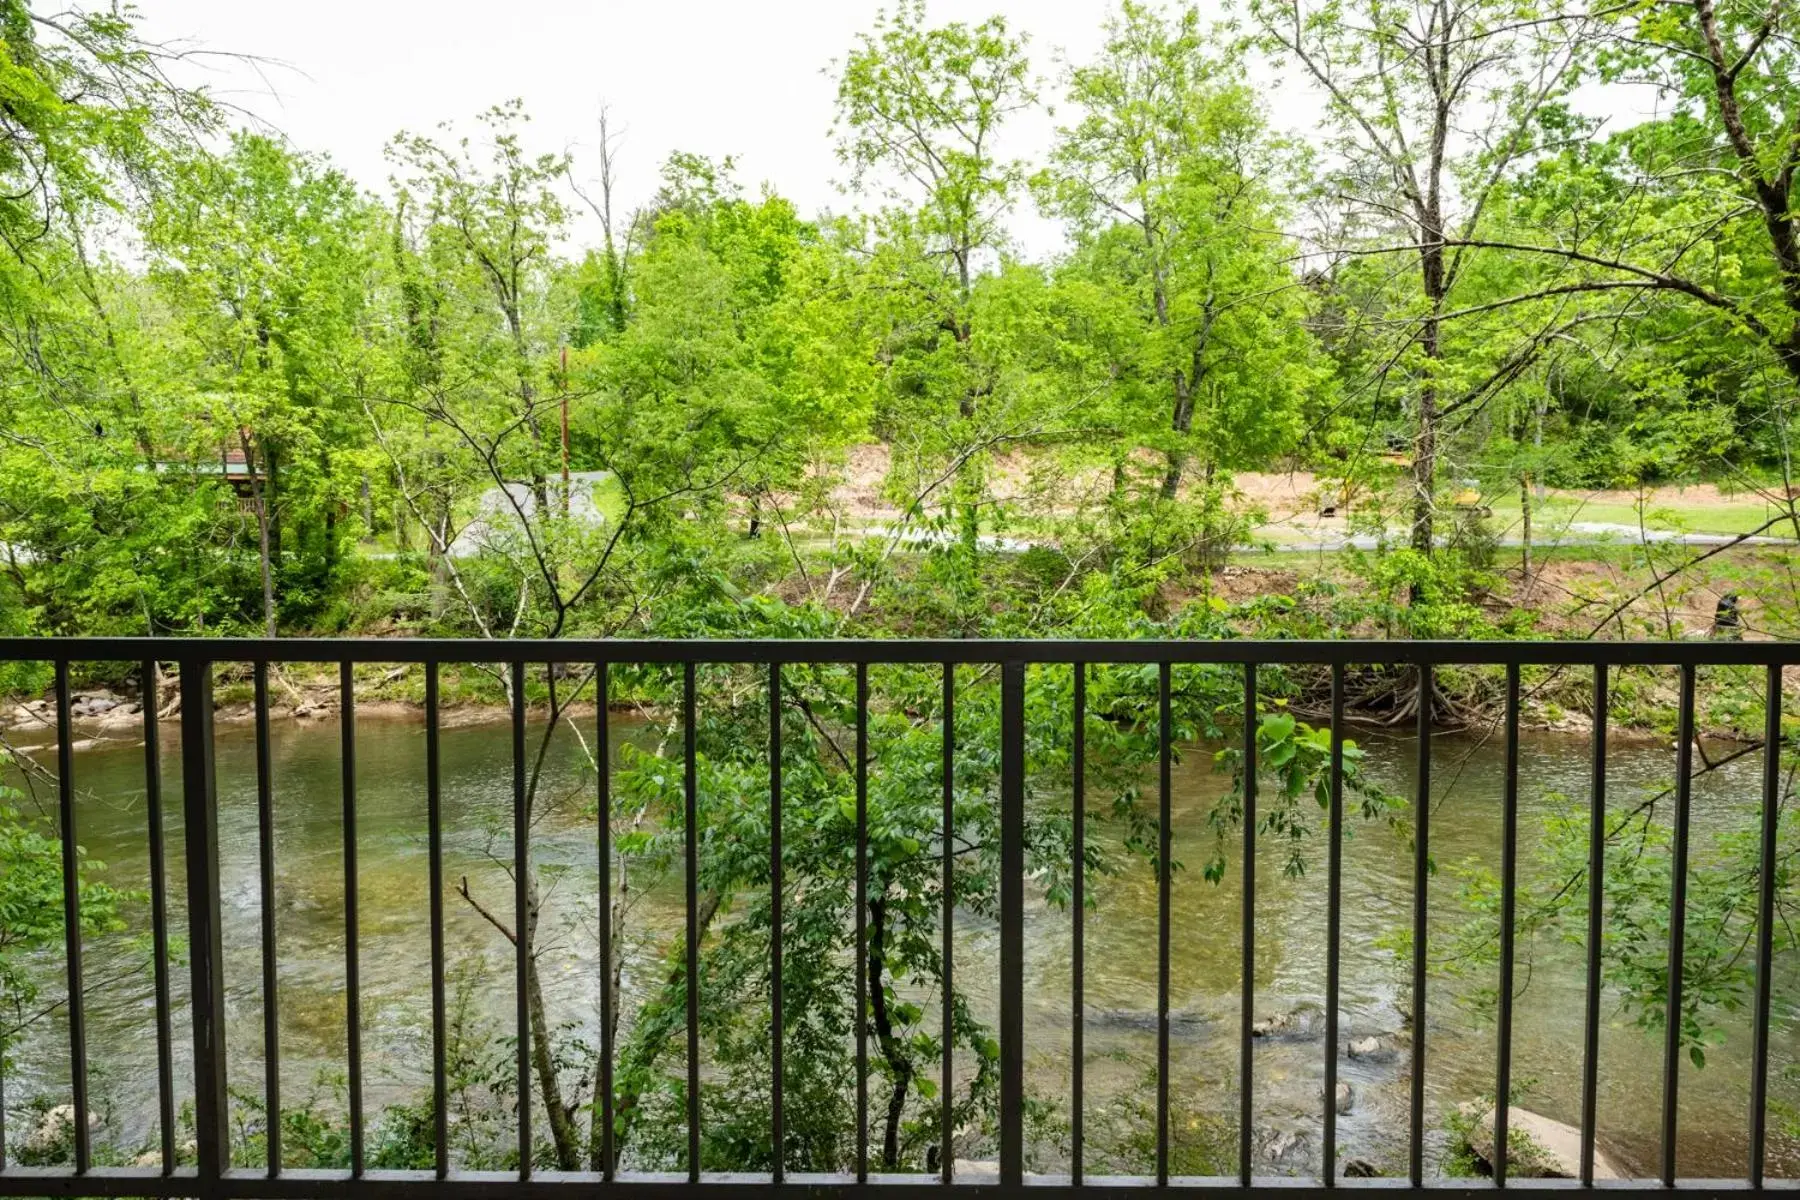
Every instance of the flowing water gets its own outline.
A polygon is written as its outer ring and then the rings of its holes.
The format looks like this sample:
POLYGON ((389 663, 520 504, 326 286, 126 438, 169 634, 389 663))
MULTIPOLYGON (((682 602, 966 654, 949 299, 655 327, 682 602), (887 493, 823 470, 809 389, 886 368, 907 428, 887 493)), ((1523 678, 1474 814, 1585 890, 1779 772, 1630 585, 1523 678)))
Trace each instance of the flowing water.
MULTIPOLYGON (((368 1108, 418 1096, 429 1080, 429 965, 423 728, 416 720, 363 718, 358 727, 360 950, 368 1108)), ((283 1094, 300 1100, 344 1060, 345 1003, 339 726, 285 721, 273 730, 283 1094)), ((1226 783, 1202 746, 1177 765, 1173 798, 1179 872, 1173 885, 1172 1078, 1179 1120, 1197 1122, 1236 1113, 1240 873, 1210 885, 1198 870, 1213 849, 1205 814, 1226 783)), ((1156 886, 1139 860, 1091 885, 1098 906, 1087 916, 1086 1109, 1090 1140, 1146 1120, 1156 1003, 1156 886)), ((247 727, 220 727, 217 750, 230 1084, 253 1095, 262 1088, 259 885, 253 742, 247 727)), ((1402 834, 1366 825, 1345 843, 1342 906, 1343 1038, 1404 1033, 1402 972, 1384 938, 1410 926, 1412 853, 1402 834)), ((110 1112, 109 1136, 128 1151, 155 1139, 153 996, 142 953, 111 940, 90 945, 89 1052, 97 1103, 110 1112)), ((505 724, 445 729, 442 744, 446 878, 504 913, 510 904, 510 736, 505 724)), ((1572 1125, 1579 1120, 1583 999, 1580 946, 1535 946, 1515 1015, 1514 1070, 1525 1106, 1572 1125)), ((546 970, 551 1011, 591 1025, 597 985, 592 817, 574 802, 539 825, 535 846, 548 888, 546 970)), ((1258 1017, 1320 1005, 1324 994, 1326 907, 1322 846, 1304 877, 1285 876, 1281 848, 1263 846, 1256 910, 1258 1017)), ((1598 1140, 1633 1173, 1652 1174, 1658 1165, 1663 1042, 1608 998, 1603 1005, 1598 1140)), ((1066 1121, 1069 1091, 1071 917, 1027 892, 1025 988, 1028 1087, 1066 1121)), ((1745 1166, 1749 1015, 1739 1011, 1702 1069, 1681 1069, 1679 1169, 1684 1176, 1742 1176, 1745 1166)), ((123 742, 77 755, 80 839, 115 887, 147 887, 142 747, 123 742)), ((1431 849, 1440 868, 1475 861, 1498 867, 1502 762, 1498 741, 1436 738, 1431 849)), ((1257 1171, 1317 1170, 1322 1044, 1316 1037, 1258 1041, 1255 1051, 1256 1142, 1290 1147, 1257 1171)), ((1425 1034, 1429 1151, 1437 1159, 1445 1111, 1493 1089, 1495 1037, 1492 1021, 1456 999, 1458 990, 1493 983, 1492 978, 1434 983, 1425 1034)), ((1407 1138, 1407 1053, 1391 1063, 1342 1060, 1339 1074, 1357 1090, 1355 1109, 1339 1119, 1341 1153, 1403 1171, 1407 1138)), ((1545 815, 1582 805, 1589 765, 1586 739, 1527 734, 1520 767, 1522 871, 1530 870, 1545 815)), ((66 1030, 56 1014, 32 1027, 5 1082, 9 1140, 20 1137, 29 1098, 67 1098, 66 1030)), ((513 1013, 509 950, 479 915, 452 893, 445 900, 449 959, 491 964, 480 1000, 503 1029, 513 1013)), ((681 921, 678 878, 642 897, 627 942, 625 1014, 681 921)), ((1758 765, 1754 756, 1704 779, 1695 791, 1695 836, 1755 821, 1758 765)), ((1777 963, 1771 1090, 1787 1104, 1800 1099, 1792 1070, 1800 1056, 1800 971, 1791 955, 1777 963)), ((957 977, 990 1020, 995 1013, 998 930, 968 914, 958 918, 957 977)), ((1674 757, 1667 746, 1615 748, 1609 782, 1615 806, 1668 782, 1674 757)), ((172 917, 177 934, 184 927, 178 757, 173 740, 165 751, 172 917)), ((1411 742, 1369 739, 1370 769, 1395 789, 1410 789, 1411 742)), ((175 969, 177 1096, 191 1095, 183 963, 175 969)), ((558 741, 552 785, 570 793, 593 787, 573 739, 558 741)), ((1456 881, 1442 869, 1431 885, 1434 931, 1457 924, 1456 881)), ((1800 1144, 1772 1135, 1770 1174, 1800 1174, 1800 1144)), ((1036 1147, 1037 1166, 1064 1170, 1054 1143, 1036 1147)), ((146 908, 133 904, 127 916, 148 939, 146 908)))

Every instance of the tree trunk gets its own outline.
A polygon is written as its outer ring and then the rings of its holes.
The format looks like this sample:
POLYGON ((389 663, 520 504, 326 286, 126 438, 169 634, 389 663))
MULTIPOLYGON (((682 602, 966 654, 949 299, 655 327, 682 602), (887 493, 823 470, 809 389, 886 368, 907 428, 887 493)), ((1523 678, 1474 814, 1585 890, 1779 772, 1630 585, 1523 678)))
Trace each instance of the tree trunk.
POLYGON ((1438 455, 1437 428, 1440 375, 1443 357, 1441 334, 1443 303, 1445 295, 1445 262, 1441 221, 1434 209, 1428 209, 1421 224, 1423 234, 1421 255, 1422 283, 1428 311, 1419 334, 1424 360, 1424 378, 1418 392, 1417 422, 1412 468, 1414 488, 1411 547, 1428 557, 1434 550, 1435 480, 1438 455))
POLYGON ((1410 545, 1419 553, 1430 556, 1434 549, 1435 477, 1438 450, 1436 425, 1437 413, 1437 386, 1427 382, 1420 390, 1412 469, 1414 494, 1410 545))
MULTIPOLYGON (((1191 430, 1194 384, 1183 371, 1177 369, 1173 374, 1174 402, 1171 424, 1172 431, 1179 436, 1184 436, 1191 430)), ((1167 467, 1160 491, 1161 500, 1172 501, 1177 497, 1188 458, 1187 450, 1178 447, 1169 451, 1167 467)))
POLYGON ((272 569, 279 572, 283 552, 284 534, 281 519, 280 471, 280 453, 274 445, 264 449, 264 463, 265 477, 262 482, 263 503, 267 513, 269 533, 269 556, 272 569))
POLYGON ((331 463, 329 451, 322 451, 320 462, 321 475, 325 483, 327 500, 325 506, 323 525, 323 570, 318 582, 322 592, 336 568, 338 557, 337 535, 338 505, 332 497, 335 490, 331 485, 331 463))
POLYGON ((244 454, 246 470, 250 483, 259 536, 259 564, 262 590, 265 630, 265 636, 272 638, 277 637, 277 624, 272 566, 272 538, 267 491, 257 475, 253 447, 247 434, 240 429, 240 442, 244 454))
MULTIPOLYGON (((532 1031, 531 1061, 548 1121, 559 1170, 578 1171, 581 1165, 578 1138, 571 1115, 563 1099, 549 1044, 549 1025, 536 956, 535 938, 540 906, 535 871, 527 871, 529 893, 526 936, 527 958, 526 978, 528 1015, 532 1031)), ((521 1103, 530 1102, 522 1097, 521 1103)))
POLYGON ((976 455, 972 455, 963 464, 953 485, 951 502, 954 507, 961 544, 972 554, 979 549, 980 527, 980 506, 985 477, 985 472, 976 455))
MULTIPOLYGON (((1533 443, 1538 459, 1538 466, 1542 468, 1542 452, 1547 404, 1547 390, 1538 395, 1535 407, 1535 424, 1533 434, 1533 443)), ((1541 469, 1534 473, 1534 491, 1536 500, 1541 504, 1547 497, 1544 473, 1541 469)))
POLYGON ((1531 471, 1521 472, 1520 481, 1522 547, 1522 573, 1528 587, 1532 574, 1532 512, 1531 471))
MULTIPOLYGON (((611 923, 611 962, 602 965, 609 978, 612 1000, 610 1026, 603 1036, 609 1036, 613 1046, 617 1047, 617 1035, 622 1007, 620 1003, 623 959, 623 908, 628 888, 628 881, 621 864, 618 869, 619 893, 616 898, 608 897, 606 919, 611 923)), ((589 1134, 590 1170, 599 1174, 613 1164, 606 1163, 600 1100, 605 1086, 600 1063, 596 1063, 594 1090, 595 1100, 589 1134)), ((603 1011, 600 1018, 605 1022, 607 1015, 603 1011)))
POLYGON ((870 898, 869 907, 868 976, 871 1013, 875 1025, 878 1047, 892 1074, 893 1083, 885 1115, 881 1155, 883 1168, 890 1171, 899 1169, 899 1133, 907 1095, 915 1070, 894 1034, 883 986, 887 901, 883 898, 870 898))
MULTIPOLYGON (((1151 280, 1153 317, 1157 329, 1166 329, 1170 324, 1167 273, 1157 244, 1156 223, 1146 201, 1138 218, 1145 248, 1152 262, 1151 280)), ((1179 368, 1172 372, 1173 400, 1172 427, 1177 434, 1185 434, 1191 426, 1192 408, 1192 387, 1189 377, 1179 368)), ((1164 501, 1174 500, 1178 492, 1187 457, 1184 451, 1177 449, 1170 452, 1160 495, 1164 501)), ((1133 174, 1141 186, 1148 177, 1148 165, 1139 162, 1133 174)))
MULTIPOLYGON (((1175 401, 1171 422, 1172 433, 1184 440, 1191 431, 1197 394, 1203 383, 1206 370, 1205 355, 1215 314, 1210 295, 1203 307, 1201 326, 1195 335, 1189 368, 1185 374, 1178 368, 1173 374, 1175 401)), ((1175 499, 1190 456, 1184 445, 1180 443, 1170 452, 1168 465, 1161 491, 1162 498, 1166 501, 1175 499)))
POLYGON ((1796 384, 1800 384, 1800 319, 1797 319, 1786 345, 1778 348, 1778 357, 1796 384))
POLYGON ((608 305, 613 327, 611 332, 616 335, 624 330, 626 322, 624 275, 621 259, 615 247, 609 221, 605 241, 606 269, 608 296, 608 305))
MULTIPOLYGON (((958 274, 958 304, 956 310, 943 320, 943 325, 952 335, 957 345, 959 361, 970 375, 958 399, 958 412, 963 421, 972 421, 978 413, 978 399, 982 391, 975 381, 971 359, 972 331, 970 316, 972 294, 971 257, 974 250, 970 235, 965 229, 959 235, 953 254, 958 274)), ((971 555, 979 549, 979 507, 985 479, 979 455, 971 454, 958 471, 951 502, 955 509, 962 542, 971 555)))
POLYGON ((1796 167, 1791 149, 1784 159, 1785 165, 1771 176, 1765 170, 1744 119, 1739 91, 1741 70, 1750 61, 1751 51, 1731 63, 1718 30, 1714 0, 1693 0, 1706 48, 1706 57, 1712 71, 1718 113, 1730 146, 1744 168, 1742 175, 1757 202, 1778 269, 1782 296, 1795 318, 1787 338, 1774 346, 1778 358, 1795 382, 1800 385, 1800 220, 1796 219, 1793 189, 1796 167))

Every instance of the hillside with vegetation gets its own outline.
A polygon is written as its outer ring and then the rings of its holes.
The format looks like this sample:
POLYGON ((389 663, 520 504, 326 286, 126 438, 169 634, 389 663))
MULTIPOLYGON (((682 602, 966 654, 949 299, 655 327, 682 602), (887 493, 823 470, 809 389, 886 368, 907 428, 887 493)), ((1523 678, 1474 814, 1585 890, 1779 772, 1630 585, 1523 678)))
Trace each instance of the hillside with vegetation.
MULTIPOLYGON (((1481 2, 1317 11, 1294 0, 1213 15, 1127 4, 1110 14, 1098 56, 1057 70, 1005 21, 942 25, 913 3, 891 12, 836 63, 837 110, 817 115, 844 168, 844 211, 808 214, 718 157, 671 155, 650 205, 616 209, 618 118, 600 114, 595 154, 542 152, 577 131, 538 131, 514 103, 392 138, 390 186, 375 192, 174 78, 176 63, 125 16, 7 6, 0 537, 0 627, 13 634, 677 635, 721 597, 767 600, 838 632, 1078 634, 1097 612, 1158 622, 1200 595, 1234 601, 1233 573, 1275 571, 1237 594, 1287 595, 1315 629, 1397 636, 1684 636, 1708 631, 1721 593, 1735 592, 1754 636, 1789 635, 1797 609, 1782 543, 1799 535, 1789 436, 1800 372, 1800 238, 1792 202, 1799 107, 1786 11, 1715 3, 1544 14, 1481 2), (1273 78, 1324 99, 1316 129, 1273 128, 1258 92, 1273 78), (1000 157, 1007 124, 1052 104, 1059 133, 1043 162, 1000 157), (1021 257, 1008 223, 1028 211, 1060 221, 1065 248, 1038 261, 1021 257), (1610 94, 1657 98, 1658 118, 1628 122, 1584 115, 1610 94), (603 233, 596 245, 572 239, 578 214, 603 233)), ((1246 627, 1307 631, 1299 615, 1262 613, 1246 627)))

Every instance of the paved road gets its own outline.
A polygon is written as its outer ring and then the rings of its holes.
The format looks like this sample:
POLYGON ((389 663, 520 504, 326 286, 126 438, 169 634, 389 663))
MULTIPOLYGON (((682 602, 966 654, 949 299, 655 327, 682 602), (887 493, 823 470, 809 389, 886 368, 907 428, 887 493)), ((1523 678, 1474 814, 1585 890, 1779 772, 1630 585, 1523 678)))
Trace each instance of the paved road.
MULTIPOLYGON (((1534 538, 1533 545, 1542 548, 1628 545, 1643 542, 1701 547, 1726 545, 1800 547, 1800 539, 1762 535, 1739 539, 1735 535, 1659 530, 1606 522, 1572 522, 1550 535, 1534 538)), ((450 555, 457 558, 473 558, 518 525, 517 507, 529 515, 536 513, 536 498, 525 483, 512 483, 506 490, 491 488, 479 500, 478 515, 452 540, 450 555)), ((1268 542, 1241 544, 1234 549, 1242 554, 1258 554, 1270 548, 1283 553, 1318 553, 1377 549, 1382 540, 1375 535, 1343 532, 1297 539, 1271 538, 1268 542)), ((597 489, 610 475, 606 472, 576 472, 572 476, 571 512, 578 518, 598 527, 607 519, 596 497, 597 489)), ((919 529, 904 530, 888 525, 871 525, 854 535, 869 540, 883 540, 897 536, 908 547, 953 545, 960 535, 947 531, 919 529)), ((1050 542, 982 534, 978 539, 981 549, 1016 554, 1050 542)), ((1498 539, 1500 547, 1523 547, 1523 538, 1508 536, 1498 539)), ((1403 543, 1407 533, 1396 529, 1387 536, 1388 545, 1403 543)), ((1317 535, 1331 526, 1322 521, 1306 530, 1317 535)), ((391 553, 365 552, 370 558, 393 558, 391 553)), ((561 481, 551 480, 553 498, 561 481)))
MULTIPOLYGON (((1800 539, 1765 536, 1742 538, 1733 535, 1710 533, 1686 533, 1668 530, 1641 530, 1635 526, 1598 522, 1572 522, 1555 535, 1533 538, 1533 546, 1543 548, 1587 546, 1627 545, 1644 542, 1706 547, 1735 543, 1750 546, 1800 546, 1800 539)), ((1372 550, 1377 548, 1381 540, 1374 535, 1345 534, 1337 536, 1293 542, 1283 540, 1272 543, 1276 551, 1309 553, 1340 551, 1350 549, 1372 550)), ((1501 537, 1498 544, 1504 547, 1522 547, 1525 543, 1521 537, 1501 537)), ((1402 530, 1389 536, 1389 544, 1406 536, 1402 530)), ((1263 546, 1240 546, 1240 551, 1262 550, 1263 546)))
MULTIPOLYGON (((1640 530, 1634 526, 1595 522, 1573 522, 1552 536, 1534 538, 1534 546, 1545 548, 1576 546, 1628 545, 1642 541, 1705 547, 1737 542, 1750 546, 1800 546, 1800 539, 1762 536, 1740 539, 1733 535, 1706 533, 1684 533, 1667 530, 1640 530)), ((1235 551, 1248 554, 1260 553, 1271 545, 1278 552, 1321 553, 1354 549, 1375 550, 1382 540, 1373 534, 1342 534, 1298 541, 1273 539, 1268 543, 1249 543, 1236 546, 1235 551)), ((944 531, 910 530, 899 532, 905 545, 949 545, 958 540, 958 535, 944 531)), ((1031 540, 983 535, 977 540, 983 549, 1016 553, 1045 543, 1031 540)), ((862 533, 865 538, 885 539, 896 535, 891 526, 871 526, 862 533)), ((1522 547, 1525 541, 1518 537, 1501 537, 1499 544, 1505 547, 1522 547)), ((1396 529, 1387 538, 1390 545, 1405 541, 1406 531, 1396 529)))

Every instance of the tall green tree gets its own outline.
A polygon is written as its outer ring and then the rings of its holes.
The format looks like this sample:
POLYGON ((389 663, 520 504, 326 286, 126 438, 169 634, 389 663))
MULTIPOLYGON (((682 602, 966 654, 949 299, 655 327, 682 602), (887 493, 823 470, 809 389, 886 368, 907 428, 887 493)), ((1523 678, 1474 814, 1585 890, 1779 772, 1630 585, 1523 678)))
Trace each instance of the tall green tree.
POLYGON ((1205 484, 1201 505, 1216 504, 1215 472, 1261 465, 1294 446, 1301 431, 1301 405, 1308 392, 1323 385, 1320 356, 1306 332, 1306 294, 1291 264, 1295 248, 1279 231, 1286 216, 1278 200, 1291 176, 1287 149, 1270 133, 1242 69, 1220 54, 1191 6, 1171 17, 1141 4, 1126 3, 1107 21, 1107 39, 1095 61, 1070 70, 1066 90, 1076 120, 1062 129, 1041 186, 1047 203, 1071 223, 1077 246, 1062 274, 1092 283, 1136 322, 1121 374, 1139 383, 1141 400, 1121 413, 1122 464, 1139 445, 1157 447, 1166 459, 1156 493, 1173 502, 1191 465, 1197 464, 1205 484))
POLYGON ((241 591, 237 558, 224 550, 232 523, 215 488, 158 476, 159 444, 171 427, 160 387, 170 358, 160 347, 162 313, 136 273, 103 253, 169 183, 172 162, 218 126, 220 114, 205 94, 170 82, 171 53, 142 37, 134 13, 106 8, 56 9, 10 0, 0 6, 0 339, 0 531, 6 582, 0 609, 8 626, 48 631, 145 632, 236 622, 241 591))
MULTIPOLYGON (((479 119, 482 140, 402 134, 388 148, 397 171, 387 293, 397 315, 396 370, 386 374, 364 408, 369 427, 393 471, 401 499, 431 540, 434 560, 451 583, 463 618, 485 637, 609 631, 609 613, 596 607, 632 513, 615 522, 588 522, 568 489, 553 496, 550 480, 562 464, 558 347, 570 325, 571 308, 552 253, 567 224, 565 157, 528 152, 523 141, 524 111, 517 101, 488 110, 479 119)), ((502 938, 527 948, 525 1049, 557 1165, 576 1170, 584 1157, 568 1082, 552 1044, 553 1026, 538 960, 545 888, 531 843, 513 850, 525 867, 526 910, 512 922, 465 881, 458 893, 502 938)), ((566 681, 547 667, 542 674, 550 711, 526 781, 526 827, 568 800, 545 781, 545 757, 573 699, 591 683, 591 675, 566 681)), ((517 682, 502 674, 499 682, 511 698, 517 682)))
POLYGON ((261 135, 237 134, 223 156, 198 155, 183 163, 151 210, 147 224, 152 276, 170 299, 179 331, 193 346, 187 362, 192 391, 183 405, 192 430, 170 454, 197 463, 242 461, 254 510, 265 633, 275 636, 283 603, 307 615, 328 594, 355 527, 343 519, 355 494, 361 422, 355 395, 371 346, 365 335, 367 270, 375 246, 369 210, 348 179, 328 165, 261 135))
POLYGON ((677 153, 664 168, 664 183, 650 209, 639 217, 641 248, 624 267, 638 290, 629 323, 610 339, 574 356, 576 382, 588 397, 576 429, 580 451, 612 474, 629 495, 648 496, 710 477, 717 485, 690 502, 724 518, 734 496, 754 527, 807 486, 810 470, 868 427, 875 372, 861 274, 848 255, 839 226, 802 220, 789 201, 771 192, 747 198, 733 177, 733 164, 677 153))
POLYGON ((1667 113, 1605 137, 1571 138, 1519 183, 1520 204, 1530 218, 1511 236, 1468 234, 1468 247, 1530 262, 1540 278, 1510 302, 1539 303, 1548 298, 1631 307, 1638 317, 1609 342, 1630 422, 1655 421, 1639 443, 1661 442, 1652 466, 1667 470, 1737 470, 1752 463, 1777 465, 1785 484, 1767 492, 1781 522, 1800 529, 1788 490, 1794 474, 1788 440, 1800 387, 1800 216, 1796 216, 1796 175, 1800 170, 1800 94, 1796 94, 1796 16, 1783 6, 1696 0, 1649 9, 1631 7, 1606 13, 1580 62, 1584 79, 1603 87, 1648 81, 1668 105, 1667 113))
POLYGON ((1038 103, 1024 43, 997 15, 973 26, 958 22, 930 26, 922 0, 906 0, 859 39, 840 67, 837 100, 838 153, 855 189, 886 202, 873 224, 872 266, 892 294, 888 315, 895 411, 931 435, 926 452, 957 465, 955 496, 961 538, 973 550, 980 529, 984 448, 1013 417, 1007 397, 997 393, 995 374, 974 352, 975 287, 980 274, 998 263, 1006 248, 1004 220, 1027 178, 1024 163, 1003 156, 997 138, 1006 121, 1038 103))
POLYGON ((568 163, 562 154, 531 154, 522 143, 527 115, 516 101, 487 110, 479 117, 480 141, 463 134, 453 140, 403 133, 388 148, 396 172, 396 206, 414 221, 410 250, 425 266, 438 300, 436 341, 440 352, 455 355, 458 371, 437 373, 434 387, 454 386, 456 394, 439 392, 430 398, 432 419, 451 427, 459 440, 476 446, 489 433, 515 421, 527 437, 508 440, 506 471, 525 475, 538 507, 549 509, 549 479, 559 461, 553 355, 570 323, 552 286, 552 247, 563 236, 570 216, 563 192, 568 163))
POLYGON ((1318 4, 1303 0, 1251 0, 1247 12, 1263 46, 1324 93, 1324 141, 1330 194, 1342 206, 1342 219, 1320 235, 1321 249, 1329 253, 1397 252, 1412 261, 1415 282, 1393 293, 1385 321, 1401 330, 1399 342, 1372 356, 1381 387, 1393 383, 1404 393, 1411 427, 1411 547, 1428 556, 1434 547, 1442 410, 1459 395, 1483 395, 1508 366, 1469 357, 1476 340, 1451 344, 1445 324, 1460 303, 1491 299, 1469 296, 1469 243, 1492 225, 1494 195, 1520 163, 1540 145, 1544 118, 1557 110, 1575 82, 1570 68, 1580 41, 1581 19, 1503 0, 1357 0, 1349 4, 1318 4))

